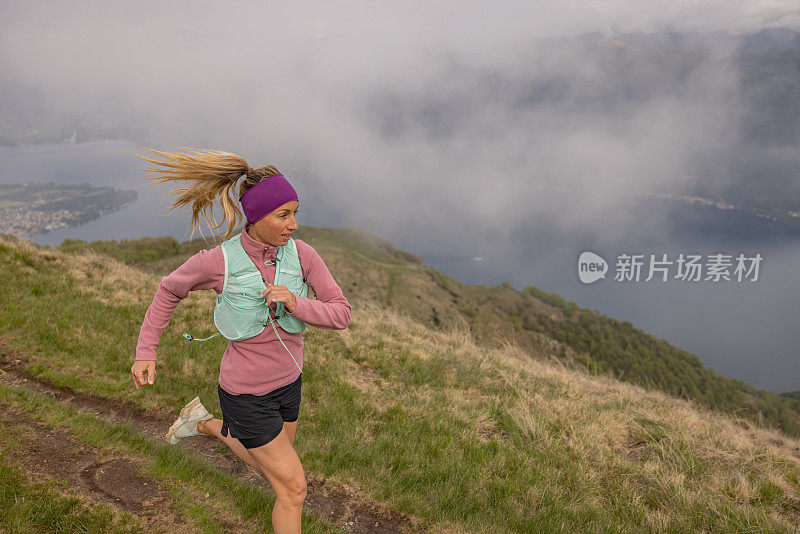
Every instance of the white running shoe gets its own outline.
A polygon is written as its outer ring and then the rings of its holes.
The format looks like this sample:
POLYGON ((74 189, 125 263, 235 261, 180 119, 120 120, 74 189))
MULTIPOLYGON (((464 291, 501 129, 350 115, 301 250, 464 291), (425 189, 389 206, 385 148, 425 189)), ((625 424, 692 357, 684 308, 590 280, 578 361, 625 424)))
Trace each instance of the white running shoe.
POLYGON ((198 435, 198 431, 197 426, 199 422, 212 419, 213 417, 202 404, 198 396, 196 397, 186 405, 181 411, 177 420, 171 426, 165 437, 172 444, 176 444, 181 438, 198 435))

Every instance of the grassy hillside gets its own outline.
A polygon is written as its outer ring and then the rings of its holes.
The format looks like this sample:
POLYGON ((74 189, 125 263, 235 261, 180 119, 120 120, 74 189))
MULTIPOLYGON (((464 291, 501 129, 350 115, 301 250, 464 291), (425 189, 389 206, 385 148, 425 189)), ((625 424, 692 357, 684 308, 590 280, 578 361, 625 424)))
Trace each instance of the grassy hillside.
MULTIPOLYGON (((661 393, 571 369, 553 362, 558 354, 546 348, 532 355, 510 341, 494 349, 477 345, 465 324, 432 329, 406 314, 360 298, 350 327, 343 331, 309 330, 306 335, 304 394, 296 447, 309 475, 345 485, 364 498, 420 519, 410 530, 465 532, 750 531, 791 532, 800 517, 800 441, 661 393)), ((200 334, 212 331, 213 291, 194 293, 180 305, 159 346, 158 377, 153 387, 133 390, 129 372, 139 328, 159 278, 95 253, 69 254, 21 241, 0 239, 0 280, 5 288, 0 313, 1 342, 26 358, 28 374, 57 386, 151 409, 169 408, 173 413, 196 394, 218 414, 215 384, 223 342, 190 343, 179 336, 189 325, 200 334)), ((267 511, 260 497, 202 464, 207 459, 157 444, 130 429, 118 428, 27 390, 24 384, 0 387, 0 400, 43 419, 71 428, 79 438, 128 450, 152 461, 151 471, 180 495, 163 497, 175 506, 186 506, 201 531, 217 531, 206 507, 195 504, 205 493, 250 521, 264 521, 267 511)), ((372 258, 367 250, 358 257, 366 264, 404 262, 391 256, 372 258)), ((315 245, 329 264, 337 264, 327 245, 315 239, 315 245)), ((324 523, 306 518, 309 532, 326 532, 324 523)), ((337 279, 348 280, 335 266, 337 279)))
MULTIPOLYGON (((304 226, 296 235, 312 244, 321 254, 348 297, 357 302, 373 300, 388 308, 399 310, 431 328, 440 329, 452 325, 466 325, 479 344, 494 347, 498 342, 511 341, 530 353, 545 353, 569 365, 662 391, 677 397, 694 400, 710 408, 744 417, 759 424, 763 422, 780 429, 792 436, 800 436, 800 399, 756 389, 744 382, 719 375, 704 366, 696 356, 650 335, 627 322, 621 322, 592 310, 583 309, 557 295, 529 286, 519 292, 506 283, 501 286, 465 285, 426 265, 417 257, 396 249, 387 242, 359 229, 330 229, 304 226)), ((169 237, 124 241, 93 242, 65 241, 60 249, 71 251, 91 250, 108 254, 148 272, 166 275, 199 249, 213 247, 217 242, 194 241, 182 243, 169 237)))

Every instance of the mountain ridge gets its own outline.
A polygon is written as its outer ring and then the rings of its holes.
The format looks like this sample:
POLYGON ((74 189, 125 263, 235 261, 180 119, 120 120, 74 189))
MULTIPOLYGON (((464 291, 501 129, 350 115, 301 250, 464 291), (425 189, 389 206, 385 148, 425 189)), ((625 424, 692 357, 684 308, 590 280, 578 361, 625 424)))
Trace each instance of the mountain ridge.
MULTIPOLYGON (((665 392, 675 397, 695 400, 702 405, 725 413, 742 415, 754 422, 764 421, 792 436, 800 436, 800 400, 757 389, 742 381, 726 377, 707 369, 697 357, 647 333, 628 322, 607 317, 596 310, 583 309, 559 296, 529 285, 520 291, 505 283, 499 286, 466 285, 423 263, 420 259, 361 229, 345 228, 334 229, 304 226, 294 236, 311 243, 320 253, 347 297, 359 301, 374 300, 386 308, 396 308, 431 328, 440 329, 460 324, 468 327, 476 342, 483 346, 511 342, 532 354, 549 353, 563 364, 665 392)), ((109 242, 88 243, 68 240, 61 244, 62 250, 77 252, 88 249, 116 255, 146 272, 166 274, 198 250, 215 246, 219 241, 195 240, 179 244, 174 238, 159 238, 171 245, 161 258, 139 263, 122 252, 135 247, 136 239, 115 247, 109 242)))
MULTIPOLYGON (((402 311, 374 299, 354 298, 352 322, 347 330, 307 329, 304 359, 304 391, 296 449, 309 475, 355 489, 362 500, 418 517, 427 530, 438 532, 589 532, 632 531, 689 532, 794 531, 800 514, 800 442, 770 429, 656 391, 568 368, 548 349, 533 354, 509 341, 493 348, 477 345, 466 323, 432 329, 402 311)), ((216 381, 224 340, 190 343, 179 334, 185 327, 212 332, 213 291, 194 291, 178 306, 160 342, 157 381, 143 390, 133 389, 128 371, 142 319, 160 277, 88 249, 71 253, 0 236, 0 281, 7 288, 0 303, 0 342, 26 357, 25 370, 32 377, 72 391, 128 401, 139 407, 179 410, 190 397, 199 396, 212 413, 218 413, 216 381)), ((173 463, 175 448, 154 451, 163 434, 153 427, 152 436, 102 427, 103 421, 77 412, 71 421, 77 433, 133 442, 136 451, 153 451, 156 463, 173 463)), ((60 425, 66 420, 57 400, 32 402, 24 383, 0 388, 7 403, 36 408, 60 425)), ((357 261, 392 265, 396 260, 377 250, 362 250, 357 261)), ((308 233, 304 238, 314 242, 329 266, 337 260, 327 252, 338 247, 308 233)), ((180 484, 203 496, 204 486, 185 474, 180 484)), ((230 480, 222 491, 205 498, 212 506, 231 491, 230 480)), ((247 505, 248 517, 263 516, 268 507, 247 505)), ((193 454, 192 463, 199 468, 214 459, 193 454)), ((342 282, 347 274, 332 267, 333 275, 342 282)), ((346 244, 349 233, 331 230, 346 244)))

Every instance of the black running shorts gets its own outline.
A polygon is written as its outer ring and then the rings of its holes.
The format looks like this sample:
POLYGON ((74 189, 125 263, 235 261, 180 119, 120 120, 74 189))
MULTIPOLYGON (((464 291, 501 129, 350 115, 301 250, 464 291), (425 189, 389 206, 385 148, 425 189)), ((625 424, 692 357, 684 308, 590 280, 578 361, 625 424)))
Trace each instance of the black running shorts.
POLYGON ((223 420, 221 434, 227 437, 229 429, 231 436, 237 439, 248 449, 259 447, 268 443, 278 436, 283 427, 283 422, 292 422, 298 419, 301 396, 301 385, 302 373, 294 382, 276 389, 264 395, 241 394, 237 395, 230 394, 218 386, 218 391, 223 420))

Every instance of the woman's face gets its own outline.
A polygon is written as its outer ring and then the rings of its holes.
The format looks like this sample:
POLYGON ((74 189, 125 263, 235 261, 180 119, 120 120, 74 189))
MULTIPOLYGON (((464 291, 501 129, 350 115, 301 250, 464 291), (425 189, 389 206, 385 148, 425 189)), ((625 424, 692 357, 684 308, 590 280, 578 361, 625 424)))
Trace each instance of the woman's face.
POLYGON ((249 235, 261 243, 269 244, 275 246, 282 246, 287 244, 292 232, 299 229, 296 218, 296 214, 299 208, 299 202, 295 200, 287 203, 277 208, 262 218, 254 224, 249 225, 249 235))

